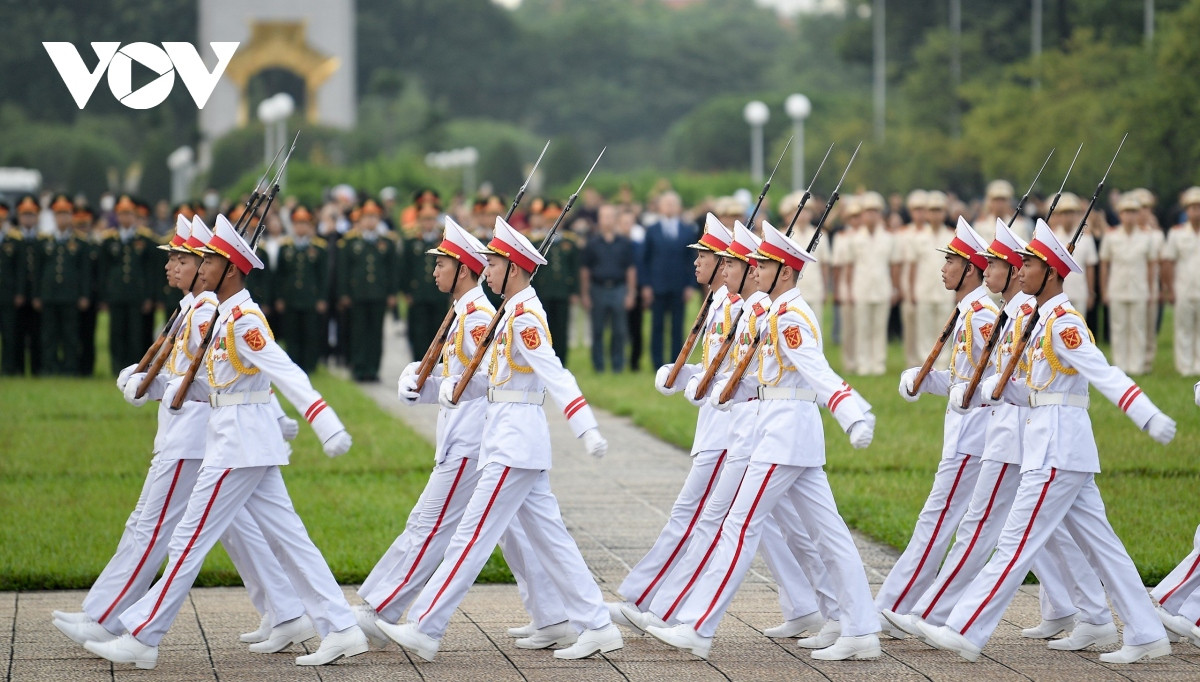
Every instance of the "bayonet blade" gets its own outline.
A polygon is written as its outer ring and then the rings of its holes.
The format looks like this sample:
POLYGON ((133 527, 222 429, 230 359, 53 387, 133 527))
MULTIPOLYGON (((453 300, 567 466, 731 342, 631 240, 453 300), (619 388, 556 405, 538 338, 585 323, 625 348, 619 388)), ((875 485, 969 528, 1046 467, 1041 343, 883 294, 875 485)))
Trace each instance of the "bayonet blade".
POLYGON ((606 151, 607 147, 605 146, 599 154, 575 193, 577 195, 581 191, 600 160, 606 151))
POLYGON ((767 185, 769 185, 787 152, 795 136, 789 138, 784 149, 777 161, 772 171, 767 180, 767 185))
POLYGON ((853 163, 861 147, 862 141, 860 141, 845 168, 843 174, 839 180, 838 183, 833 192, 835 194, 839 191, 847 175, 849 170, 853 163))
POLYGON ((1101 181, 1102 185, 1106 180, 1124 143, 1128 136, 1128 131, 1123 137, 1113 158, 1110 162, 1109 166, 1101 181))
POLYGON ((1048 163, 1048 162, 1055 152, 1056 148, 1052 148, 1051 152, 1047 157, 1042 166, 1039 170, 1029 188, 1025 194, 1027 195, 1030 194, 1036 185, 1037 182, 1048 163))
POLYGON ((275 185, 278 181, 287 165, 294 150, 300 134, 300 130, 298 130, 293 140, 286 156, 285 156, 272 180, 271 185, 275 185))
POLYGON ((263 175, 256 184, 255 193, 261 193, 266 188, 262 185, 266 180, 272 167, 278 159, 280 154, 283 152, 283 147, 281 146, 265 169, 263 175))
POLYGON ((810 185, 805 189, 806 193, 810 193, 814 182, 819 175, 834 146, 835 143, 831 143, 824 157, 810 180, 810 185))
POLYGON ((528 177, 520 188, 519 193, 523 193, 526 189, 538 167, 547 150, 551 140, 548 139, 537 159, 532 167, 528 177))
POLYGON ((1063 191, 1068 178, 1082 149, 1082 142, 1077 150, 1077 151, 1075 156, 1072 161, 1064 178, 1062 185, 1058 193, 1060 196, 1063 191))

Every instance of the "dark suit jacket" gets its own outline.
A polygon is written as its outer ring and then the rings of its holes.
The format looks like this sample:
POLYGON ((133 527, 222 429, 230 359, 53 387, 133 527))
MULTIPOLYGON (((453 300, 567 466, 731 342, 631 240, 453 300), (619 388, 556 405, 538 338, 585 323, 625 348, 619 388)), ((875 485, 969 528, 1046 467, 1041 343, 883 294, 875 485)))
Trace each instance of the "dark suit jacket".
POLYGON ((675 239, 670 239, 665 235, 661 221, 647 227, 638 272, 639 286, 644 287, 648 286, 656 293, 680 292, 686 287, 695 286, 694 271, 694 254, 687 246, 697 241, 699 235, 697 225, 680 220, 675 239))

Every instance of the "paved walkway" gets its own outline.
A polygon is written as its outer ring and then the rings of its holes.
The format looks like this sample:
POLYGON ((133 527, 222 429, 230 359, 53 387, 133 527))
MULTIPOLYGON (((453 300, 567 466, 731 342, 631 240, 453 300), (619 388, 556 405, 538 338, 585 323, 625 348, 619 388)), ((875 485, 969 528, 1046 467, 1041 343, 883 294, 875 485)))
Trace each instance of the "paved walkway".
MULTIPOLYGON (((1200 650, 1187 644, 1174 644, 1175 655, 1141 665, 1111 666, 1098 663, 1098 652, 1056 652, 1020 636, 1018 631, 1039 621, 1035 588, 1023 587, 978 663, 971 664, 910 639, 899 641, 883 638, 883 658, 868 662, 819 662, 789 640, 769 640, 760 631, 780 622, 776 587, 759 561, 738 594, 718 632, 709 663, 676 651, 648 638, 627 633, 623 650, 581 661, 558 661, 547 651, 517 650, 503 630, 526 622, 514 585, 478 586, 471 591, 453 621, 435 661, 427 664, 392 647, 318 669, 294 667, 301 646, 280 655, 254 655, 237 641, 237 633, 256 628, 258 619, 241 588, 197 588, 161 646, 159 668, 143 672, 97 659, 62 636, 49 622, 52 609, 76 610, 84 594, 79 591, 0 593, 0 651, 7 651, 6 680, 98 680, 417 680, 783 680, 787 679, 972 680, 1200 680, 1200 650)), ((598 462, 584 454, 557 410, 551 409, 551 431, 555 454, 552 482, 566 522, 607 598, 614 600, 616 587, 658 534, 690 464, 685 452, 652 438, 625 419, 598 413, 611 453, 598 462)), ((433 439, 435 407, 402 408, 396 400, 394 382, 408 355, 395 328, 389 329, 383 384, 364 387, 383 407, 433 439)), ((877 587, 896 558, 896 551, 857 536, 870 581, 877 587)), ((344 588, 352 603, 360 602, 350 586, 344 588)), ((319 643, 313 639, 303 647, 308 652, 319 643)))

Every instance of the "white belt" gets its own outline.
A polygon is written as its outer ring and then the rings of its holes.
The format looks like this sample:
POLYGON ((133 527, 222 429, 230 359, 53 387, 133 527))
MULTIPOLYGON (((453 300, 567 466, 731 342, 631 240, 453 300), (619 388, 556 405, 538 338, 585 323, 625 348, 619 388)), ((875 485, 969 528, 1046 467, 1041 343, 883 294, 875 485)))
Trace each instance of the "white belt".
POLYGON ((210 394, 209 399, 210 405, 215 408, 251 404, 262 404, 269 403, 271 398, 271 392, 267 390, 232 393, 218 393, 210 394))
POLYGON ((809 402, 816 402, 817 396, 815 390, 798 387, 779 387, 759 386, 757 391, 759 400, 793 400, 809 402))
POLYGON ((489 387, 487 394, 488 402, 497 403, 505 402, 510 403, 523 403, 535 405, 543 405, 546 395, 546 390, 537 391, 523 390, 506 390, 489 387))
POLYGON ((1065 393, 1033 392, 1029 394, 1029 405, 1032 407, 1057 405, 1073 406, 1088 409, 1090 401, 1090 396, 1086 394, 1082 395, 1077 394, 1065 393))

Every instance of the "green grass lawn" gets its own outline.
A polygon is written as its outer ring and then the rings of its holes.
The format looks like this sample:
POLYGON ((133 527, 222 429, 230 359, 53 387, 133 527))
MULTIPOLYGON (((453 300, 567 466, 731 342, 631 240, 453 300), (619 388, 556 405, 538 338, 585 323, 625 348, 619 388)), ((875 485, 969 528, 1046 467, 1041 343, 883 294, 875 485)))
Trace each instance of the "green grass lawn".
MULTIPOLYGON (((1155 584, 1190 551, 1200 514, 1192 505, 1200 485, 1200 413, 1193 401, 1193 381, 1177 375, 1172 364, 1170 311, 1163 323, 1153 374, 1136 378, 1146 394, 1178 423, 1178 435, 1170 445, 1163 447, 1138 430, 1118 408, 1093 389, 1091 415, 1103 472, 1096 477, 1112 523, 1148 584, 1155 584)), ((910 537, 916 517, 927 496, 940 457, 945 399, 930 395, 910 404, 897 395, 898 373, 904 368, 902 349, 894 343, 889 348, 888 374, 881 377, 845 377, 873 406, 878 419, 874 442, 867 450, 853 450, 831 416, 823 410, 827 437, 827 470, 843 516, 851 526, 895 547, 903 548, 910 537)), ((635 423, 667 441, 690 449, 697 410, 681 396, 664 397, 653 390, 653 367, 636 374, 596 375, 592 370, 587 349, 573 349, 569 362, 591 404, 634 419, 635 423)), ((834 369, 841 368, 840 347, 826 346, 834 369)))
MULTIPOLYGON (((126 520, 136 501, 148 467, 156 424, 156 403, 133 409, 119 396, 111 379, 6 379, 0 382, 0 573, 0 590, 76 588, 88 587, 111 556, 126 520)), ((303 421, 289 466, 282 470, 296 509, 340 582, 360 583, 401 530, 432 469, 432 446, 398 420, 387 414, 352 384, 321 371, 313 382, 355 436, 352 452, 336 460, 325 457, 312 430, 303 421)), ((225 552, 218 548, 208 556, 197 585, 241 584, 225 552)), ((480 581, 512 581, 497 551, 481 576, 480 581)), ((293 419, 297 412, 284 403, 293 419)))

